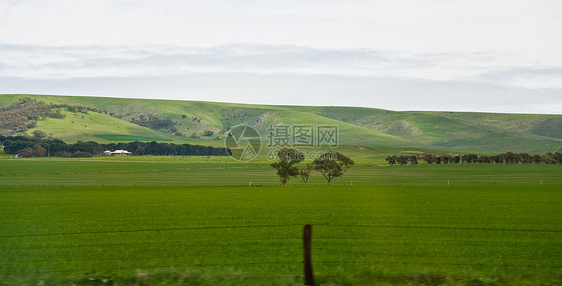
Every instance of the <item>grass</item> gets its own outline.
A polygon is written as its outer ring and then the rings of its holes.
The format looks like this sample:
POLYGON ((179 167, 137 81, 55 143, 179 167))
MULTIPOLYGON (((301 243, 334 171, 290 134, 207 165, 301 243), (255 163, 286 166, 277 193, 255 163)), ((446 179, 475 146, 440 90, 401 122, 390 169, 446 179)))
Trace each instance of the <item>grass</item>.
MULTIPOLYGON (((60 138, 67 142, 86 141, 114 141, 119 140, 123 137, 123 141, 128 142, 127 138, 137 138, 146 141, 161 141, 170 140, 178 137, 143 127, 105 115, 93 112, 86 114, 63 111, 66 117, 61 119, 38 120, 36 129, 51 133, 54 138, 60 138)), ((183 137, 178 139, 186 140, 183 137)))
POLYGON ((5 153, 3 148, 0 148, 0 159, 5 159, 10 157, 10 154, 7 154, 5 153))
POLYGON ((27 277, 34 281, 56 281, 89 275, 101 279, 105 278, 125 284, 126 279, 157 278, 159 272, 169 279, 192 271, 209 285, 224 275, 231 275, 238 283, 253 276, 257 282, 269 276, 281 281, 301 281, 302 273, 301 231, 304 223, 314 224, 313 261, 319 281, 335 282, 339 285, 369 285, 372 281, 413 283, 417 279, 434 279, 433 286, 440 280, 462 283, 472 279, 510 281, 559 282, 561 257, 560 236, 561 227, 559 185, 546 185, 530 188, 524 185, 429 186, 398 186, 266 187, 257 188, 243 187, 135 187, 7 188, 0 193, 2 259, 0 267, 6 281, 27 277), (544 230, 539 232, 523 231, 481 230, 477 228, 525 230, 544 230), (266 225, 287 225, 275 227, 256 227, 266 225), (367 227, 363 225, 390 226, 397 227, 367 227), (254 226, 236 228, 231 226, 254 226))
POLYGON ((133 135, 113 134, 100 134, 95 137, 100 138, 108 141, 127 142, 132 142, 137 141, 141 142, 152 141, 160 141, 161 139, 162 138, 151 137, 137 136, 133 135))
POLYGON ((188 135, 196 133, 202 138, 196 140, 172 135, 138 126, 124 120, 120 120, 107 115, 90 113, 82 118, 83 114, 70 114, 62 120, 50 119, 39 121, 37 128, 67 142, 90 141, 112 142, 120 136, 161 141, 171 140, 179 142, 197 142, 214 146, 219 143, 211 139, 224 136, 218 133, 239 124, 251 124, 257 128, 265 141, 268 125, 335 125, 339 127, 341 145, 376 147, 380 146, 424 149, 433 152, 481 152, 489 153, 516 152, 539 153, 552 152, 562 145, 562 133, 557 123, 562 119, 560 115, 495 114, 483 113, 433 112, 399 112, 368 108, 342 107, 278 106, 166 100, 151 100, 95 97, 32 95, 0 95, 0 106, 5 106, 25 96, 51 103, 58 103, 93 107, 123 115, 127 120, 141 113, 149 113, 173 120, 178 131, 188 135), (207 130, 216 132, 213 137, 201 136, 207 130), (194 117, 201 121, 193 121, 194 117))
MULTIPOLYGON (((269 161, 262 159, 243 164, 228 157, 168 157, 134 156, 132 157, 99 157, 84 159, 43 158, 35 159, 15 159, 3 160, 0 172, 0 186, 7 187, 36 186, 40 187, 57 186, 157 186, 163 187, 190 186, 248 186, 251 180, 253 185, 264 186, 275 186, 280 185, 274 169, 268 166, 269 161)), ((405 166, 382 166, 381 162, 361 158, 343 177, 335 179, 332 183, 336 185, 429 185, 502 184, 513 183, 531 185, 550 184, 562 184, 561 165, 499 165, 477 164, 433 165, 405 166)), ((318 173, 313 173, 310 178, 309 185, 326 185, 325 179, 318 173)), ((299 186, 303 184, 299 178, 294 178, 289 181, 289 186, 299 186)))
POLYGON ((460 164, 456 165, 383 166, 376 160, 362 159, 330 187, 318 173, 313 175, 308 186, 304 186, 296 179, 289 181, 292 186, 280 187, 274 171, 264 159, 243 163, 222 157, 140 157, 70 159, 52 158, 30 159, 2 159, 0 167, 0 285, 64 285, 158 285, 300 285, 302 281, 302 225, 313 224, 313 260, 317 283, 321 285, 553 285, 561 283, 562 271, 562 218, 560 211, 561 166, 460 164), (248 187, 250 179, 255 186, 248 187))

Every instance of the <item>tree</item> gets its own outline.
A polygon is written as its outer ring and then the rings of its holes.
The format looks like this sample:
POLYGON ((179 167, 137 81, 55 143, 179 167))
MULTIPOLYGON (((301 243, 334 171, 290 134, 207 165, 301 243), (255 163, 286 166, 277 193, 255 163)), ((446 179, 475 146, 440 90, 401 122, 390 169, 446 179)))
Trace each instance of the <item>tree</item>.
POLYGON ((402 165, 407 165, 409 160, 409 157, 407 156, 402 155, 397 157, 397 163, 401 164, 402 165))
POLYGON ((480 155, 477 162, 480 163, 485 163, 489 164, 492 163, 492 159, 488 156, 486 155, 482 155, 481 157, 480 155))
POLYGON ((455 157, 450 154, 442 154, 444 155, 440 156, 440 162, 443 164, 447 164, 454 163, 455 157))
POLYGON ((32 156, 35 157, 44 157, 46 152, 46 149, 41 146, 36 144, 37 145, 34 145, 32 152, 32 156))
POLYGON ((418 157, 414 155, 413 155, 409 157, 408 160, 412 165, 418 165, 418 157))
POLYGON ((37 144, 32 147, 28 147, 20 150, 17 152, 20 156, 24 158, 37 157, 42 157, 45 155, 46 151, 44 148, 37 144))
POLYGON ((29 158, 33 156, 33 149, 29 147, 25 148, 18 151, 17 150, 17 154, 23 158, 29 158))
POLYGON ((306 185, 308 181, 310 176, 310 172, 314 169, 314 165, 309 163, 305 165, 307 166, 299 170, 299 175, 301 178, 304 184, 306 185))
POLYGON ((463 163, 477 163, 478 161, 478 157, 480 157, 476 154, 466 154, 461 157, 462 164, 463 163))
POLYGON ((436 164, 437 162, 437 157, 436 155, 424 153, 420 157, 420 159, 427 162, 427 164, 436 164))
POLYGON ((321 173, 328 182, 328 185, 330 185, 332 179, 337 177, 341 177, 349 167, 354 165, 354 161, 348 157, 338 152, 334 151, 329 151, 321 155, 313 161, 314 169, 321 172, 321 173))
POLYGON ((47 134, 44 132, 40 130, 36 130, 32 132, 33 137, 36 138, 42 138, 47 137, 47 134))
POLYGON ((277 156, 277 161, 269 165, 277 170, 277 174, 280 178, 282 185, 285 186, 288 181, 291 177, 299 176, 300 170, 296 165, 304 160, 304 153, 301 152, 293 148, 283 148, 278 151, 277 156))
POLYGON ((385 160, 388 161, 388 162, 391 166, 396 164, 397 160, 397 156, 396 155, 393 155, 386 157, 385 160))

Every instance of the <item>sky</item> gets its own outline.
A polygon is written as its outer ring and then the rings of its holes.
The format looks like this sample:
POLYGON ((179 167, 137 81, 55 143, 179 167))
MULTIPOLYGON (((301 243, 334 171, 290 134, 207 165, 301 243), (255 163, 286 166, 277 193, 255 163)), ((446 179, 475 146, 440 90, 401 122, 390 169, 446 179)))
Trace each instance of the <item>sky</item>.
POLYGON ((372 107, 394 110, 428 110, 562 114, 562 0, 392 0, 267 0, 79 0, 0 0, 0 93, 104 96, 130 98, 177 99, 262 104, 344 106, 372 107))

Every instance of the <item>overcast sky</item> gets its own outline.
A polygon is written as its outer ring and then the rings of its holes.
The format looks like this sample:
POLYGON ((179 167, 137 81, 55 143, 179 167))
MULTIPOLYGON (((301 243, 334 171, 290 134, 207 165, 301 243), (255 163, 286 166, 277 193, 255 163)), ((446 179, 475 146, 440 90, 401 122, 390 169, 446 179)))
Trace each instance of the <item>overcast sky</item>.
POLYGON ((562 1, 556 0, 428 0, 424 1, 334 0, 232 0, 228 1, 198 0, 79 0, 0 0, 0 93, 26 93, 174 99, 269 104, 361 106, 398 110, 435 110, 562 114, 562 1))

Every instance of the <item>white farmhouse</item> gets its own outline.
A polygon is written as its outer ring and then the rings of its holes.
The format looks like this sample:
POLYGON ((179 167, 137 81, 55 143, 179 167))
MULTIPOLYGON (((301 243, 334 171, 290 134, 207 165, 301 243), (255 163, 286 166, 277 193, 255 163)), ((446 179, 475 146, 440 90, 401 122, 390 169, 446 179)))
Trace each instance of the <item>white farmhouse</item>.
POLYGON ((130 152, 126 150, 116 150, 112 152, 111 151, 111 156, 127 156, 132 155, 132 152, 130 152))

